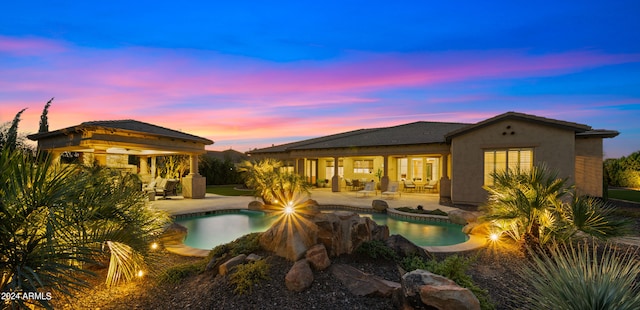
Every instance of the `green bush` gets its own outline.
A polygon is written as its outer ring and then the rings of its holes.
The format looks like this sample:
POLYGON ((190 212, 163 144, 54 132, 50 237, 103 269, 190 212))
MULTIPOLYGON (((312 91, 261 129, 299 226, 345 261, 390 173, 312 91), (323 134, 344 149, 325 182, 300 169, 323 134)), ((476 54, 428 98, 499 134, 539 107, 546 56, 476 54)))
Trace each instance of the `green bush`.
POLYGON ((239 238, 231 242, 231 249, 230 251, 231 255, 236 256, 242 254, 250 254, 253 252, 260 251, 261 247, 259 243, 259 240, 261 233, 250 233, 239 238))
POLYGON ((604 161, 604 174, 605 182, 610 185, 615 186, 635 188, 640 188, 640 151, 636 151, 628 156, 615 159, 608 159, 604 161))
POLYGON ((204 259, 200 262, 192 263, 188 263, 175 266, 169 268, 164 271, 158 276, 157 281, 162 284, 168 283, 173 284, 177 283, 186 278, 199 273, 203 268, 206 262, 204 259))
POLYGON ((520 297, 528 301, 531 309, 640 309, 640 284, 635 280, 640 271, 640 262, 637 258, 637 252, 620 253, 610 247, 606 247, 603 252, 599 254, 596 245, 590 248, 588 244, 574 246, 557 246, 549 250, 549 254, 534 254, 531 265, 524 267, 521 273, 521 277, 532 284, 533 290, 520 297))
POLYGON ((425 270, 429 270, 428 264, 425 260, 418 256, 407 256, 401 260, 400 265, 404 270, 408 272, 419 269, 425 270))
POLYGON ((229 281, 236 287, 234 291, 237 294, 241 295, 247 292, 251 293, 255 285, 264 280, 269 280, 268 271, 269 273, 269 264, 264 260, 260 260, 237 266, 234 272, 230 276, 229 281))
POLYGON ((379 257, 388 260, 393 261, 397 261, 399 257, 395 251, 387 246, 382 241, 378 240, 372 240, 374 241, 363 242, 356 250, 356 252, 367 255, 370 257, 375 259, 379 257))
POLYGON ((216 257, 220 257, 224 255, 228 254, 232 256, 236 256, 242 254, 249 254, 261 250, 261 247, 259 243, 259 240, 261 233, 252 233, 242 236, 231 242, 217 246, 211 250, 207 258, 208 261, 216 257))

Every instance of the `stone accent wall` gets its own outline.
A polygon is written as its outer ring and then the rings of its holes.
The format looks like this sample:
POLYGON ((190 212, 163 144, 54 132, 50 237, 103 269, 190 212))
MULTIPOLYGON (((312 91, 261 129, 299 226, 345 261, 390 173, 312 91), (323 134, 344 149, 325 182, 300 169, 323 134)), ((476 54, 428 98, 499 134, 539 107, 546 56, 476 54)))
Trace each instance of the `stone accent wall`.
POLYGON ((575 184, 577 193, 581 195, 589 195, 591 196, 602 197, 603 185, 603 153, 602 138, 590 138, 588 139, 577 139, 576 143, 575 178, 575 184))

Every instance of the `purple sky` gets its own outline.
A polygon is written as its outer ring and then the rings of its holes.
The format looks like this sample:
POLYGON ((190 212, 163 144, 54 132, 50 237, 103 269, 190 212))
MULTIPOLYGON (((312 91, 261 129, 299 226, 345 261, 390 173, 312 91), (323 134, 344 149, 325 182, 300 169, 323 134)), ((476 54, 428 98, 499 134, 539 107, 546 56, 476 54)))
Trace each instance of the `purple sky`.
POLYGON ((605 140, 605 157, 626 156, 640 148, 640 1, 593 1, 484 2, 472 1, 444 4, 439 1, 323 1, 305 5, 300 1, 272 1, 259 4, 241 1, 207 2, 115 1, 93 5, 74 1, 12 1, 0 13, 0 123, 9 122, 20 109, 27 108, 19 129, 25 133, 36 133, 42 108, 49 98, 56 97, 48 113, 51 131, 93 120, 134 119, 191 133, 216 141, 209 149, 220 150, 231 148, 241 151, 356 129, 396 125, 416 121, 476 122, 507 111, 518 111, 622 132, 617 138, 605 140))

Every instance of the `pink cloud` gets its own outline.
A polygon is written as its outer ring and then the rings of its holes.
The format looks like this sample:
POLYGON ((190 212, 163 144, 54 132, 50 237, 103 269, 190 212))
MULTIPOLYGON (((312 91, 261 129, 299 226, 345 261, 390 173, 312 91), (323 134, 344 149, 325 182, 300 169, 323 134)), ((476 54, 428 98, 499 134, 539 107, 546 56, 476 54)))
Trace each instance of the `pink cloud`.
MULTIPOLYGON (((430 87, 449 83, 561 75, 601 66, 640 61, 640 55, 610 55, 589 51, 583 51, 531 56, 524 51, 502 50, 496 51, 393 54, 347 53, 337 60, 273 63, 241 57, 183 50, 132 48, 101 50, 74 47, 54 41, 38 39, 18 39, 0 36, 0 52, 18 56, 10 68, 0 71, 0 89, 6 90, 0 102, 0 122, 9 121, 21 108, 30 107, 23 116, 23 131, 36 131, 44 102, 52 96, 56 96, 49 115, 52 130, 91 120, 132 118, 210 138, 216 142, 213 148, 235 141, 250 143, 267 140, 317 136, 362 128, 389 126, 420 120, 460 122, 477 122, 508 110, 520 110, 534 103, 544 103, 539 110, 522 111, 566 120, 570 110, 582 105, 583 114, 597 113, 584 108, 585 102, 592 103, 592 99, 561 96, 529 96, 524 98, 488 93, 448 93, 426 97, 410 96, 388 99, 381 92, 430 87), (468 105, 474 112, 446 110, 455 105, 468 105), (479 102, 493 102, 498 106, 494 109, 475 106, 479 102), (559 108, 550 111, 544 107, 555 106, 559 108), (38 65, 33 65, 33 58, 38 59, 38 65), (61 53, 48 53, 52 49, 61 53)), ((261 145, 243 145, 247 148, 261 145)))
POLYGON ((32 56, 49 54, 62 52, 66 50, 65 46, 57 41, 40 38, 17 38, 0 35, 0 53, 5 53, 17 56, 32 56))

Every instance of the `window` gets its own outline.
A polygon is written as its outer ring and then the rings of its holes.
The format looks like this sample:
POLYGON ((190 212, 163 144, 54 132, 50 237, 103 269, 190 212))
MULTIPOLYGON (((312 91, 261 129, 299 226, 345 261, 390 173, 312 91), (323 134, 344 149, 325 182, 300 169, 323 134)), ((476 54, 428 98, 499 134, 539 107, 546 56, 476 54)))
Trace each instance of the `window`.
POLYGON ((412 179, 419 182, 423 180, 423 159, 421 158, 413 158, 411 162, 412 162, 412 179))
POLYGON ((406 158, 399 158, 397 162, 398 166, 398 180, 403 180, 407 178, 408 168, 407 169, 408 163, 408 159, 406 158))
MULTIPOLYGON (((331 180, 334 175, 334 160, 327 160, 326 162, 325 175, 327 179, 331 180)), ((341 158, 339 161, 338 174, 340 177, 344 176, 343 160, 341 158)))
POLYGON ((495 172, 499 172, 508 169, 513 170, 517 170, 525 172, 531 170, 533 163, 533 149, 529 148, 518 148, 516 149, 488 150, 484 152, 484 184, 489 186, 494 184, 492 174, 495 172))
POLYGON ((362 174, 367 173, 372 173, 373 171, 373 160, 354 160, 354 168, 353 172, 356 173, 360 173, 362 174))

